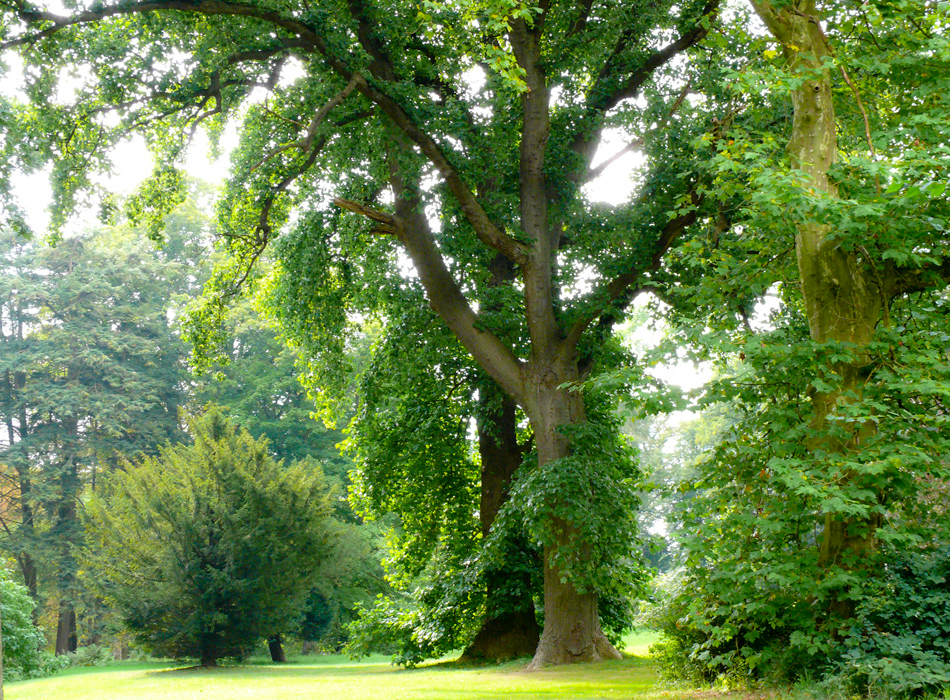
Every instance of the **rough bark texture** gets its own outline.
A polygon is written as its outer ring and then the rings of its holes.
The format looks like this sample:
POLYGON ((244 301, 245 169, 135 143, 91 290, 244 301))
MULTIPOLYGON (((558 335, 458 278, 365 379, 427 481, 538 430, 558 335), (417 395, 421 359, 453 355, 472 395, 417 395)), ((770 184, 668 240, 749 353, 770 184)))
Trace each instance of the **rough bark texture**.
MULTIPOLYGON (((554 562, 561 548, 569 545, 572 534, 571 523, 558 521, 552 525, 557 537, 554 544, 544 547, 544 597, 545 625, 537 650, 529 668, 535 669, 553 665, 621 658, 620 654, 607 639, 600 626, 597 595, 594 591, 579 592, 570 580, 565 578, 554 562)), ((562 360, 550 362, 551 369, 558 368, 560 372, 550 371, 534 376, 530 417, 536 437, 539 468, 570 454, 570 443, 566 436, 557 429, 561 426, 579 424, 587 420, 582 395, 561 387, 568 383, 577 381, 576 361, 562 360)))
POLYGON ((459 658, 463 661, 501 661, 534 655, 539 643, 539 631, 533 607, 529 610, 504 612, 492 617, 487 617, 475 637, 459 658))
MULTIPOLYGON (((807 221, 799 225, 796 241, 797 260, 811 339, 820 342, 850 342, 857 350, 854 361, 834 366, 838 389, 828 392, 812 392, 813 413, 812 426, 817 436, 809 445, 810 450, 842 453, 852 449, 872 430, 872 426, 857 426, 845 440, 832 440, 821 436, 840 401, 861 399, 863 375, 871 360, 862 350, 871 340, 891 294, 852 251, 843 250, 831 237, 829 226, 807 221)), ((792 93, 794 120, 787 148, 792 164, 807 176, 805 186, 824 196, 837 197, 837 187, 827 174, 837 156, 836 123, 831 81, 826 64, 832 50, 820 27, 820 19, 813 0, 795 0, 788 6, 752 0, 752 4, 771 32, 782 45, 790 69, 808 73, 811 78, 792 93)), ((876 548, 875 532, 880 523, 878 518, 854 519, 830 513, 825 515, 819 551, 820 563, 831 564, 845 559, 855 561, 876 548)))

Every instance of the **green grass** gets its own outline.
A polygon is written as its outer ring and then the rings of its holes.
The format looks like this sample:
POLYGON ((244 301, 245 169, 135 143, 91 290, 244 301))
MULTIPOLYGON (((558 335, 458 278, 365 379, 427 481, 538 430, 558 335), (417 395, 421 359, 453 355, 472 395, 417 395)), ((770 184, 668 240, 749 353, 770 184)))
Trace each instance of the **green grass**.
POLYGON ((627 654, 646 658, 649 654, 649 647, 660 639, 660 633, 656 631, 644 629, 645 630, 636 630, 624 636, 621 650, 627 654))
POLYGON ((69 670, 49 678, 11 683, 5 688, 7 700, 198 700, 243 700, 273 698, 284 700, 384 700, 390 698, 428 700, 476 700, 482 698, 517 698, 521 700, 552 698, 654 699, 683 697, 658 690, 649 661, 637 658, 525 673, 523 663, 496 667, 464 668, 449 663, 402 671, 380 661, 353 663, 341 657, 320 657, 283 665, 249 665, 204 669, 171 667, 166 664, 120 664, 98 668, 69 670))
POLYGON ((300 657, 283 666, 260 661, 211 669, 188 668, 169 663, 123 663, 102 667, 69 669, 48 678, 6 684, 5 700, 261 700, 273 698, 283 700, 389 700, 470 700, 512 698, 519 700, 562 699, 680 700, 702 696, 659 686, 653 666, 645 656, 649 644, 655 640, 655 633, 641 632, 629 634, 624 640, 627 653, 635 655, 618 661, 555 668, 533 672, 524 671, 526 660, 491 667, 468 667, 446 662, 427 665, 410 671, 391 666, 388 657, 374 657, 357 663, 340 656, 300 657))

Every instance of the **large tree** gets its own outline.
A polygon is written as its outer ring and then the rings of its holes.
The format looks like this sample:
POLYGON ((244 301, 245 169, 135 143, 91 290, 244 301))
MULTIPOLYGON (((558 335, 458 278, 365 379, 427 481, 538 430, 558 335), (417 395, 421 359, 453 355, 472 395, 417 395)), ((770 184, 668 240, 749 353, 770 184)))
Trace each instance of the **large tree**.
MULTIPOLYGON (((909 294, 939 291, 950 282, 950 245, 943 222, 947 215, 944 142, 950 132, 946 118, 946 76, 950 55, 944 35, 947 23, 938 6, 895 2, 873 2, 869 8, 854 9, 843 3, 818 4, 812 0, 779 3, 751 0, 753 7, 779 45, 788 71, 794 115, 786 148, 791 169, 790 193, 799 279, 810 340, 840 350, 812 385, 809 451, 837 465, 842 483, 852 487, 851 497, 862 507, 826 507, 819 551, 820 563, 865 566, 878 544, 877 532, 887 514, 888 488, 859 455, 866 445, 873 444, 878 431, 871 406, 861 405, 870 384, 877 383, 882 365, 876 342, 912 342, 909 330, 892 335, 891 308, 909 294)), ((847 613, 847 590, 835 604, 847 613)))
MULTIPOLYGON (((598 429, 590 428, 583 394, 575 389, 590 369, 582 345, 599 342, 684 228, 696 220, 698 197, 671 167, 649 187, 649 196, 616 208, 592 207, 583 188, 603 170, 592 165, 606 128, 618 129, 635 146, 638 137, 659 145, 690 106, 682 83, 669 77, 687 70, 681 56, 707 34, 717 2, 677 4, 597 2, 410 4, 356 0, 293 9, 267 0, 128 0, 79 6, 62 15, 42 5, 18 2, 7 5, 5 48, 21 48, 33 110, 29 123, 48 138, 31 143, 54 159, 57 204, 67 208, 91 181, 86 173, 105 162, 101 147, 120 137, 102 111, 113 108, 123 126, 141 128, 165 154, 179 155, 189 130, 169 131, 171 124, 195 126, 253 97, 234 162, 232 187, 220 213, 234 253, 216 288, 226 297, 300 202, 296 244, 286 267, 306 291, 308 283, 361 276, 381 263, 399 264, 396 248, 409 257, 433 309, 480 366, 526 413, 534 431, 538 459, 531 505, 544 547, 545 626, 534 665, 617 657, 599 627, 597 590, 614 580, 608 565, 623 555, 634 500, 622 495, 630 476, 597 450, 598 429), (505 309, 519 318, 522 335, 513 341, 493 328, 491 305, 471 293, 498 263, 515 270, 505 309), (68 95, 58 92, 57 70, 71 66, 90 78, 68 95), (380 240, 367 241, 364 226, 334 210, 336 204, 371 220, 380 240)), ((150 184, 140 211, 159 215, 175 201, 150 184)), ((172 185, 177 181, 168 160, 162 160, 153 185, 172 185)), ((312 289, 298 303, 311 305, 300 316, 313 317, 312 289)))
POLYGON ((4 318, 0 364, 3 388, 0 412, 6 432, 0 455, 6 466, 4 476, 10 480, 14 513, 3 514, 4 546, 15 556, 27 588, 39 601, 41 590, 58 601, 59 615, 56 649, 59 654, 76 647, 76 605, 81 595, 73 549, 81 543, 79 500, 86 487, 94 490, 99 473, 117 462, 118 455, 147 451, 177 433, 177 409, 181 402, 182 347, 171 331, 166 311, 171 290, 162 277, 169 270, 127 230, 113 230, 109 237, 90 235, 63 240, 55 249, 7 235, 3 240, 2 313, 4 318))

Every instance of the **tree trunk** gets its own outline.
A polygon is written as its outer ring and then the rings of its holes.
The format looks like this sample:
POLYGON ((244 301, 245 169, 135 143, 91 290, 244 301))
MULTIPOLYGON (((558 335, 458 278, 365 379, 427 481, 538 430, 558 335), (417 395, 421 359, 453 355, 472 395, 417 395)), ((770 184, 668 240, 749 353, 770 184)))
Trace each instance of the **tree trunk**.
MULTIPOLYGON (((839 362, 833 367, 835 390, 812 393, 813 417, 811 423, 815 436, 807 446, 812 452, 845 453, 856 448, 875 429, 869 424, 856 426, 844 439, 827 437, 829 419, 843 402, 861 400, 865 370, 871 361, 865 350, 884 314, 889 291, 873 275, 852 250, 844 250, 832 236, 830 227, 806 219, 797 227, 796 248, 800 279, 811 339, 817 343, 842 342, 851 344, 855 357, 851 362, 839 362)), ((792 164, 806 176, 802 185, 821 196, 838 197, 837 187, 828 174, 837 157, 836 123, 831 81, 827 66, 832 50, 822 31, 814 0, 796 0, 791 6, 760 0, 750 1, 781 46, 789 68, 805 73, 809 77, 792 94, 794 117, 787 150, 792 164)), ((825 516, 819 551, 819 562, 824 565, 859 566, 876 548, 876 530, 881 524, 879 516, 856 518, 828 512, 825 516)), ((850 609, 846 594, 831 605, 832 612, 848 616, 850 609)), ((845 481, 853 484, 857 474, 843 474, 845 481)))
POLYGON ((203 668, 213 668, 217 666, 217 661, 218 655, 212 645, 202 645, 200 663, 203 668))
POLYGON ((286 663, 287 659, 282 644, 281 635, 277 634, 268 638, 268 646, 272 662, 279 663, 286 663))
MULTIPOLYGON (((563 548, 571 548, 575 527, 571 522, 557 518, 550 526, 555 534, 554 543, 544 547, 544 629, 535 655, 529 668, 536 669, 551 665, 623 658, 603 633, 600 625, 597 594, 593 591, 580 592, 555 562, 563 548)), ((534 431, 538 454, 538 470, 568 455, 571 449, 568 437, 559 430, 562 426, 577 425, 587 421, 582 394, 560 387, 577 380, 576 363, 570 363, 558 373, 550 369, 533 382, 535 393, 529 413, 534 431)), ((581 550, 572 555, 583 562, 584 554, 581 550)))
MULTIPOLYGON (((497 661, 533 655, 539 642, 539 632, 531 590, 531 575, 523 566, 503 567, 487 572, 486 615, 478 632, 460 658, 464 660, 488 660, 497 661), (517 590, 516 596, 503 600, 505 591, 517 590)), ((501 401, 501 410, 491 415, 483 415, 478 424, 479 451, 482 463, 480 505, 480 522, 483 539, 487 538, 499 510, 508 498, 511 479, 523 460, 524 450, 517 439, 516 405, 493 383, 480 389, 482 410, 488 412, 495 401, 501 401)), ((516 556, 525 553, 529 545, 525 540, 508 543, 516 556)))
POLYGON ((75 652, 77 648, 76 615, 71 603, 61 600, 59 606, 55 650, 55 655, 62 655, 68 653, 75 652))

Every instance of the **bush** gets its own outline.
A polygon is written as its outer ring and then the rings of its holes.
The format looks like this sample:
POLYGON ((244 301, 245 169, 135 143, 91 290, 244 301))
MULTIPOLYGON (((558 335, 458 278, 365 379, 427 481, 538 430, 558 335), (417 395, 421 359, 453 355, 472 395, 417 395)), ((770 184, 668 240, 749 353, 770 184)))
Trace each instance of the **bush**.
POLYGON ((106 646, 95 644, 88 645, 79 647, 73 655, 71 660, 73 666, 100 666, 109 664, 114 661, 112 650, 106 646))
POLYGON ((24 586, 10 579, 6 570, 0 568, 0 614, 2 614, 2 634, 4 674, 6 679, 12 680, 37 677, 46 674, 44 661, 40 653, 40 646, 43 641, 42 636, 33 623, 32 614, 36 604, 24 586))
POLYGON ((886 569, 884 577, 864 599, 857 612, 856 622, 845 639, 838 672, 869 697, 891 698, 937 691, 950 686, 950 547, 936 551, 898 556, 886 569))

